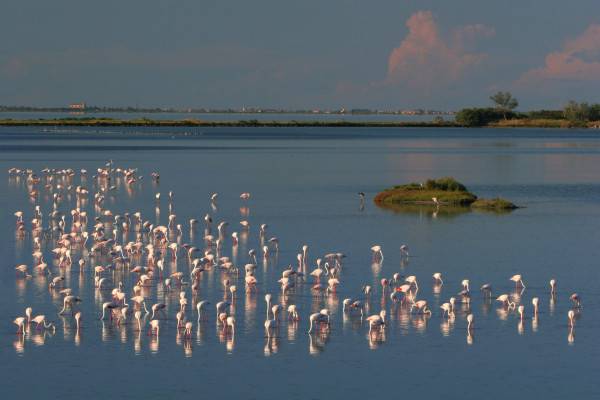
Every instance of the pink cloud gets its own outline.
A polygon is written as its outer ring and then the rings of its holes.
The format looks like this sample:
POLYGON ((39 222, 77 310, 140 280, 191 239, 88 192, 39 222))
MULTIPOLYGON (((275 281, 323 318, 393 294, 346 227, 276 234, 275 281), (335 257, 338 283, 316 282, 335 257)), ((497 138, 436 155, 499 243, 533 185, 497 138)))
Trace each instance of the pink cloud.
POLYGON ((460 79, 469 69, 478 65, 485 59, 486 55, 482 53, 470 52, 466 49, 473 47, 475 39, 494 35, 494 29, 481 24, 469 25, 456 28, 450 36, 451 40, 444 40, 430 11, 419 11, 412 15, 406 23, 409 31, 398 47, 394 49, 389 56, 386 83, 391 85, 404 84, 413 87, 424 89, 448 85, 460 79))
POLYGON ((600 25, 592 24, 586 30, 583 34, 574 39, 567 41, 560 51, 549 53, 545 58, 545 62, 544 66, 530 70, 523 74, 519 80, 520 83, 534 83, 543 80, 561 80, 584 81, 596 80, 600 79, 600 25))

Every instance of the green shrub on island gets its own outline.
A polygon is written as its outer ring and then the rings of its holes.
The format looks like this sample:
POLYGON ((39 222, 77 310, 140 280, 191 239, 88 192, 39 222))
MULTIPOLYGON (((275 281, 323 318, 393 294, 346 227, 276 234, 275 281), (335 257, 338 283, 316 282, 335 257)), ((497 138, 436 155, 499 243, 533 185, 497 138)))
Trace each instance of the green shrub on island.
POLYGON ((442 204, 459 205, 468 205, 474 202, 478 198, 468 191, 465 186, 451 177, 446 177, 437 179, 430 179, 423 183, 410 183, 393 187, 377 194, 374 200, 376 204, 399 204, 403 203, 422 204, 434 204, 436 201, 442 204))
POLYGON ((492 199, 478 199, 470 205, 473 208, 493 210, 511 210, 516 209, 519 207, 507 200, 499 197, 492 199))
POLYGON ((410 205, 461 206, 466 207, 470 206, 474 208, 492 210, 512 210, 518 208, 516 205, 509 201, 501 198, 489 199, 480 199, 474 194, 468 191, 467 187, 452 177, 445 177, 437 179, 429 179, 422 183, 411 183, 403 185, 394 186, 379 193, 375 196, 374 201, 377 205, 391 207, 406 205, 410 205))
POLYGON ((455 121, 462 126, 467 127, 478 127, 485 126, 491 123, 507 119, 512 119, 516 118, 517 114, 511 111, 504 111, 494 108, 489 107, 487 108, 465 108, 461 110, 456 114, 455 121))

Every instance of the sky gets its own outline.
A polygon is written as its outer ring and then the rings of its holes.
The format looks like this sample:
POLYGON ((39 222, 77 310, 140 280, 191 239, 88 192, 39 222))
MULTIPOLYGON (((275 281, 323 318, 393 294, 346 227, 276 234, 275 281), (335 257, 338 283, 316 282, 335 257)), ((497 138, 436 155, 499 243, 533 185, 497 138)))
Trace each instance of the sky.
POLYGON ((499 90, 511 92, 520 101, 520 109, 559 108, 570 100, 600 102, 600 2, 596 0, 515 0, 499 1, 477 0, 292 0, 104 0, 100 1, 62 0, 3 0, 0 15, 0 105, 60 106, 81 101, 94 105, 154 107, 270 107, 300 109, 327 108, 364 108, 379 109, 426 108, 453 110, 468 106, 489 106, 489 96, 499 90))

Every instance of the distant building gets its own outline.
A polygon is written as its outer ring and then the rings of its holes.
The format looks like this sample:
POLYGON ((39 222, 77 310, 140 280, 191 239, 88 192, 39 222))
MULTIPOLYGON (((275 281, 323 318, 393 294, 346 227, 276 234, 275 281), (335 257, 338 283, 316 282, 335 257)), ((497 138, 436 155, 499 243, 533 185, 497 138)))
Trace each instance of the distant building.
POLYGON ((70 110, 79 111, 85 110, 86 106, 87 105, 83 102, 79 103, 74 103, 69 105, 69 108, 70 110))

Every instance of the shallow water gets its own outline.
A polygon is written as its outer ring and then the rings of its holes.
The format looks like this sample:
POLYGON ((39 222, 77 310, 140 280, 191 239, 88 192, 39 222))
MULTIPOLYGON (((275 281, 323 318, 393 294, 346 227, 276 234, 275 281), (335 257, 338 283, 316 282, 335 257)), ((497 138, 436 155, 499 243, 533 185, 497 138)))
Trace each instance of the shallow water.
MULTIPOLYGON (((3 342, 0 381, 7 396, 79 398, 102 398, 116 393, 127 398, 150 398, 214 396, 246 398, 368 398, 382 396, 525 398, 563 399, 568 396, 592 398, 600 394, 595 378, 600 350, 596 339, 600 331, 598 294, 600 242, 600 136, 591 131, 558 130, 366 129, 205 129, 195 138, 143 136, 156 130, 110 128, 109 134, 93 129, 61 130, 60 135, 33 128, 0 128, 0 168, 5 176, 0 198, 0 257, 6 262, 0 274, 0 334, 3 342), (246 219, 252 224, 247 239, 238 246, 236 264, 243 268, 250 248, 259 249, 258 225, 268 223, 268 237, 277 236, 281 244, 279 254, 257 268, 258 294, 245 294, 243 277, 229 277, 239 288, 233 309, 238 323, 235 338, 222 334, 215 324, 214 304, 223 298, 222 273, 217 270, 203 274, 199 298, 211 300, 207 321, 195 326, 191 340, 178 336, 175 327, 178 290, 167 293, 161 285, 151 288, 149 304, 160 301, 168 305, 168 320, 162 321, 159 339, 137 334, 132 323, 120 327, 96 320, 101 305, 111 294, 95 290, 90 266, 82 275, 76 266, 65 272, 67 285, 83 298, 83 328, 76 336, 71 317, 58 318, 62 300, 48 290, 45 278, 17 279, 13 266, 32 263, 30 235, 18 239, 14 231, 14 211, 23 209, 29 222, 33 209, 22 179, 10 178, 6 172, 9 167, 41 169, 45 167, 95 170, 111 158, 116 166, 137 168, 145 178, 129 192, 121 183, 104 204, 116 214, 141 211, 144 219, 166 223, 168 216, 166 192, 174 191, 176 220, 184 225, 182 243, 201 243, 202 223, 191 241, 187 221, 211 213, 215 222, 229 221, 228 232, 240 231, 239 220, 246 219), (408 213, 377 209, 370 201, 378 190, 395 184, 452 175, 483 197, 503 196, 524 207, 506 215, 482 212, 447 213, 426 208, 408 213), (309 284, 299 285, 289 296, 282 296, 276 281, 287 264, 294 263, 303 243, 309 245, 310 271, 316 257, 335 250, 346 254, 338 294, 313 296, 309 284), (419 277, 420 297, 428 300, 434 313, 431 317, 411 315, 382 295, 379 280, 396 272, 419 277), (341 312, 344 297, 362 298, 360 288, 367 283, 374 286, 368 313, 375 314, 384 306, 390 318, 384 334, 369 340, 368 325, 341 312), (478 289, 482 283, 492 282, 495 294, 515 292, 509 277, 520 272, 527 286, 520 299, 527 311, 522 327, 515 312, 504 313, 497 302, 486 303, 478 289), (275 340, 264 338, 265 293, 271 293, 278 304, 298 304, 302 320, 296 325, 283 320, 275 340), (470 278, 475 329, 469 339, 466 329, 466 309, 460 308, 453 324, 440 316, 438 305, 457 295, 463 278, 470 278), (11 321, 28 306, 57 323, 56 335, 30 333, 20 339, 11 321), (307 335, 308 314, 325 307, 333 312, 330 334, 307 335), (567 324, 570 293, 579 292, 584 306, 572 335, 567 324), (371 245, 382 244, 385 258, 381 265, 371 264, 371 245), (241 217, 239 192, 251 191, 247 217, 241 217), (540 313, 537 323, 531 318, 531 297, 540 297, 540 313), (444 284, 436 294, 430 275, 438 271, 444 274, 444 284), (552 303, 547 284, 552 277, 558 281, 558 295, 552 303), (212 192, 219 192, 218 209, 212 212, 208 199, 212 192), (154 193, 163 193, 160 216, 155 214, 154 193), (410 257, 402 260, 399 249, 403 243, 410 245, 410 257), (359 209, 358 191, 367 193, 366 209, 359 209), (161 173, 160 183, 154 185, 149 176, 155 170, 161 173), (117 137, 122 132, 138 134, 134 140, 117 137)), ((38 198, 45 213, 51 210, 51 198, 42 192, 38 198)), ((127 273, 118 276, 130 293, 135 277, 127 273)), ((187 261, 166 267, 188 272, 187 261)), ((74 205, 67 197, 60 210, 67 213, 74 205)), ((232 255, 231 242, 227 239, 222 252, 232 255)), ((51 260, 49 244, 45 249, 46 261, 51 260)), ((95 214, 90 200, 88 213, 95 214)))

